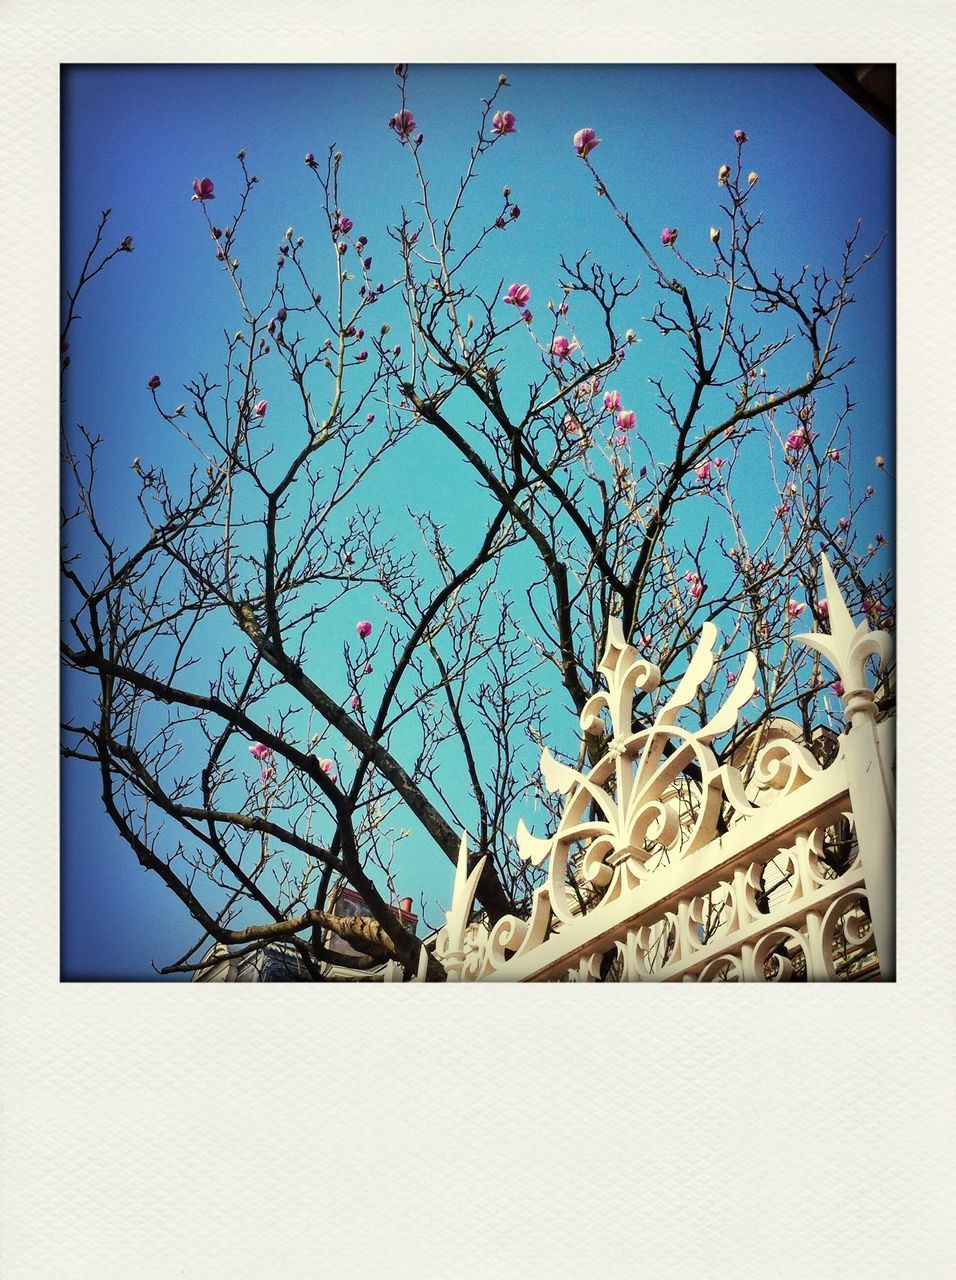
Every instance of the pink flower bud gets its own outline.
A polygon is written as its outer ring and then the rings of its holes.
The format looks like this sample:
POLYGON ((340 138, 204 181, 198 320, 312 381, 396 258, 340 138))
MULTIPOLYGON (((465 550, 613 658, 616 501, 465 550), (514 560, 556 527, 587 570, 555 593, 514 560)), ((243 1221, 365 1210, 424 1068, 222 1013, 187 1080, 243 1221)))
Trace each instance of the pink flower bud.
POLYGON ((662 231, 660 236, 661 242, 664 247, 673 247, 676 243, 679 233, 677 228, 665 227, 662 231))
POLYGON ((845 692, 844 687, 841 681, 837 679, 831 686, 834 693, 838 696, 843 697, 845 692))
POLYGON ((273 780, 276 776, 274 766, 268 765, 262 769, 261 776, 262 783, 267 783, 273 780))
POLYGON ((305 163, 310 167, 315 167, 316 165, 314 154, 311 151, 306 153, 305 158, 305 163))
POLYGON ((249 751, 256 760, 261 762, 271 760, 272 756, 272 752, 270 748, 261 743, 257 742, 248 747, 249 751))
POLYGON ((603 400, 605 411, 612 412, 619 410, 621 407, 621 396, 620 392, 616 390, 605 392, 603 400))
POLYGON ((748 135, 742 130, 737 129, 734 133, 734 138, 738 145, 742 145, 748 141, 748 135))
POLYGON ((373 667, 371 663, 366 663, 364 670, 364 674, 368 675, 373 673, 373 667))
POLYGON ((360 621, 356 626, 356 631, 361 639, 366 639, 372 634, 373 628, 371 622, 366 620, 367 621, 360 621))
POLYGON ((282 325, 286 321, 288 313, 286 308, 283 304, 278 310, 276 316, 277 321, 282 325))
POLYGON ((711 473, 711 462, 708 460, 701 464, 695 469, 695 473, 699 481, 705 483, 709 481, 711 473))
POLYGON ((597 138, 593 128, 582 128, 575 133, 573 140, 573 145, 578 155, 582 158, 586 158, 596 147, 600 145, 600 139, 597 138))
POLYGON ((154 390, 159 389, 161 382, 159 375, 155 374, 150 377, 147 385, 149 389, 154 390))
POLYGON ((368 358, 368 350, 362 350, 357 354, 356 358, 356 362, 365 362, 368 358))
POLYGON ((261 418, 265 416, 268 408, 268 402, 264 399, 257 402, 254 408, 253 416, 261 418))
POLYGON ((366 423, 370 425, 375 421, 375 413, 368 413, 366 417, 366 423))
POLYGON ((353 711, 359 711, 362 707, 362 699, 358 694, 354 694, 350 701, 350 706, 353 711))

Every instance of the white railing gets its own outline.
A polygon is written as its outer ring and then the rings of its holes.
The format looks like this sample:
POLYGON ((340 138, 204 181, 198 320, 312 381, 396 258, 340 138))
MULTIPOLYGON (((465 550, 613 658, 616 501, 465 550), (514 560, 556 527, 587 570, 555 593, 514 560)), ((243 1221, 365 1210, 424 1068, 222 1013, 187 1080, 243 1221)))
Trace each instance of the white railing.
MULTIPOLYGON (((756 660, 752 654, 714 717, 701 729, 686 729, 677 722, 713 669, 716 628, 709 621, 681 683, 647 728, 632 730, 634 693, 654 693, 662 673, 625 641, 619 621, 612 618, 600 669, 608 688, 592 696, 580 718, 584 732, 612 732, 602 757, 585 773, 560 763, 545 749, 541 768, 548 788, 565 796, 562 816, 554 835, 539 840, 520 823, 516 838, 523 858, 547 871, 545 883, 535 890, 528 919, 508 915, 489 928, 471 917, 483 858, 469 871, 466 839, 462 843, 451 906, 434 948, 451 981, 642 981, 787 980, 799 973, 811 981, 847 977, 846 952, 859 956, 875 944, 882 979, 895 977, 894 831, 891 720, 878 724, 875 698, 864 668, 872 655, 884 666, 891 654, 888 635, 853 622, 825 557, 823 567, 830 631, 795 637, 825 655, 842 684, 848 728, 826 768, 804 746, 785 735, 775 737, 758 752, 749 784, 732 764, 719 764, 710 744, 736 726, 741 709, 755 693, 756 660), (843 854, 834 858, 834 842, 841 833, 843 854)), ((399 980, 402 970, 393 962, 385 978, 399 980)))

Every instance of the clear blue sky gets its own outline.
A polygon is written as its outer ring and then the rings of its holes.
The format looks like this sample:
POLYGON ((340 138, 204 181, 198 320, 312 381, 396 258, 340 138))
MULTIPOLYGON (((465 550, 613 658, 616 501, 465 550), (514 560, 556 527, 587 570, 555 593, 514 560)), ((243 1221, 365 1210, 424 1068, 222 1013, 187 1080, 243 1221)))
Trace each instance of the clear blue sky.
MULTIPOLYGON (((848 379, 858 407, 853 420, 858 483, 878 486, 870 528, 892 535, 892 496, 871 458, 882 452, 893 471, 894 143, 885 131, 811 67, 651 67, 412 67, 409 98, 425 140, 423 152, 439 207, 449 198, 477 124, 479 103, 504 71, 512 84, 500 103, 517 115, 519 134, 500 143, 483 163, 474 217, 497 205, 505 182, 522 210, 520 221, 497 239, 479 277, 531 283, 536 306, 555 293, 560 253, 571 260, 585 250, 626 273, 643 268, 606 205, 599 202, 569 140, 579 127, 593 126, 603 141, 593 160, 646 239, 654 241, 664 225, 680 227, 680 246, 692 259, 707 260, 709 226, 717 220, 716 168, 733 157, 733 129, 748 131, 746 162, 760 173, 760 207, 766 212, 763 258, 790 272, 805 263, 836 266, 843 241, 861 217, 867 247, 890 231, 888 246, 861 277, 842 340, 857 362, 848 379)), ((88 67, 67 69, 63 87, 63 280, 73 282, 102 208, 112 207, 111 243, 132 234, 136 250, 91 287, 72 332, 67 414, 104 438, 99 482, 120 540, 139 538, 131 460, 172 461, 173 441, 160 431, 145 383, 159 372, 170 406, 188 398, 178 389, 201 369, 215 376, 222 363, 222 334, 238 327, 230 287, 219 271, 199 207, 190 201, 192 179, 208 175, 216 182, 215 216, 225 218, 239 191, 238 148, 260 179, 240 254, 246 279, 269 278, 277 245, 289 224, 308 240, 320 230, 315 182, 302 159, 335 143, 344 154, 342 202, 389 281, 399 268, 384 230, 416 196, 408 157, 385 126, 398 104, 392 66, 88 67)), ((143 978, 193 943, 198 930, 167 889, 143 872, 102 813, 94 771, 69 764, 62 776, 62 962, 64 977, 143 978)), ((388 481, 409 507, 428 508, 443 460, 437 451, 423 467, 421 454, 395 454, 388 481)), ((639 410, 651 404, 647 376, 669 370, 650 340, 620 379, 626 400, 639 410)), ((470 547, 481 504, 464 499, 448 515, 451 542, 470 547)), ((536 366, 518 352, 505 396, 520 397, 522 373, 536 366)), ((451 869, 438 867, 430 891, 447 900, 451 869)), ((279 384, 266 390, 274 414, 288 392, 279 384)), ((645 292, 634 300, 634 329, 649 309, 645 292)), ((349 609, 357 615, 375 609, 372 598, 349 609)), ((400 893, 421 887, 398 880, 400 893)))

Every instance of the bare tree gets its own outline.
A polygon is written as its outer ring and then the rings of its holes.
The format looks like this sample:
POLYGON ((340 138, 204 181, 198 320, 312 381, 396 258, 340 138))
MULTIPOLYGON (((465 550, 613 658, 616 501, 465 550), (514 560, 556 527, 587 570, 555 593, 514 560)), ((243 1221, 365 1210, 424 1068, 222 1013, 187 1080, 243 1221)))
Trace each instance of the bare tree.
MULTIPOLYGON (((704 724, 750 649, 757 653, 759 696, 744 727, 716 745, 747 768, 772 722, 790 718, 806 741, 825 749, 827 676, 790 634, 828 623, 818 592, 819 552, 826 551, 844 588, 880 626, 892 625, 890 585, 878 544, 862 549, 854 525, 867 496, 853 490, 847 355, 839 344, 840 323, 867 260, 856 228, 831 267, 789 277, 764 263, 743 134, 717 176, 720 214, 708 263, 686 258, 671 227, 651 246, 595 163, 593 130, 573 140, 599 200, 619 223, 621 267, 555 254, 555 297, 541 310, 524 281, 487 283, 479 267, 521 213, 508 189, 483 225, 465 217, 483 156, 511 133, 515 120, 497 104, 505 77, 486 100, 450 206, 434 199, 403 66, 397 68, 398 107, 389 124, 417 179, 418 202, 400 210, 376 257, 340 205, 341 153, 307 157, 326 217, 321 262, 290 227, 268 281, 245 278, 238 251, 257 183, 241 151, 242 196, 227 225, 212 222, 212 182, 198 179, 193 193, 234 294, 238 324, 217 381, 200 372, 173 408, 158 377, 149 382, 157 413, 181 438, 175 472, 135 459, 144 534, 138 546, 118 545, 96 482, 96 433, 63 419, 69 497, 64 512, 65 662, 90 692, 90 716, 65 724, 65 753, 96 769, 107 814, 142 865, 157 874, 197 921, 197 944, 163 972, 201 969, 210 939, 250 953, 283 938, 317 981, 329 960, 361 971, 394 956, 411 975, 423 944, 402 926, 389 887, 394 869, 437 853, 454 861, 465 828, 475 857, 488 855, 477 895, 490 920, 526 907, 538 873, 517 858, 512 835, 520 806, 536 793, 545 709, 567 711, 564 742, 596 686, 609 615, 621 616, 626 637, 663 671, 679 677, 702 617, 723 625, 721 659, 695 710, 704 724), (432 450, 439 439, 450 459, 428 511, 382 509, 366 496, 393 451, 432 450), (656 408, 639 421, 619 386, 633 356, 678 347, 683 377, 651 376, 656 408), (479 492, 486 516, 467 547, 451 547, 442 515, 467 486, 479 492), (279 363, 295 388, 299 424, 275 435, 262 388, 279 363), (756 536, 740 505, 760 476, 772 498, 756 536), (374 587, 385 626, 349 616, 354 591, 374 587), (636 296, 647 311, 647 346, 618 317, 636 296), (369 915, 345 918, 333 910, 343 884, 360 893, 369 915), (533 343, 539 371, 530 379, 514 372, 516 347, 533 343), (328 948, 330 933, 345 938, 363 957, 349 961, 328 948), (347 625, 340 676, 322 682, 333 663, 347 625)), ((109 210, 64 309, 63 351, 83 293, 133 242, 105 249, 109 210)), ((583 735, 578 763, 597 758, 604 740, 583 735)))

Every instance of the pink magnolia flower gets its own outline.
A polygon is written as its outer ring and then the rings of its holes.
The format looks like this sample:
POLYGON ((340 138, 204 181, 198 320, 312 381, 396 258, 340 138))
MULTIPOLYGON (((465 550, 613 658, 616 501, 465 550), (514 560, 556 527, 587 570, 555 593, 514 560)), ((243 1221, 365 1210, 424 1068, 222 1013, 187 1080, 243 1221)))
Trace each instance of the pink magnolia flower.
POLYGON ((798 455, 809 447, 812 439, 812 435, 806 426, 801 426, 787 435, 786 440, 786 447, 798 455))
POLYGON ((719 185, 727 185, 731 171, 729 165, 724 164, 719 167, 717 181, 719 185))
POLYGON ((503 299, 504 304, 513 305, 520 308, 525 307, 530 300, 531 296, 531 288, 526 284, 513 283, 509 288, 503 299))
POLYGON ((699 600, 703 594, 704 584, 700 578, 697 578, 691 582, 689 589, 689 594, 693 600, 699 600))
POLYGON ((885 543, 885 538, 881 531, 875 534, 875 540, 878 545, 881 545, 885 543))
POLYGON ((206 177, 202 179, 195 179, 193 183, 193 193, 192 200, 203 201, 214 199, 214 183, 210 178, 206 177))
POLYGON ((261 778, 263 783, 267 783, 273 780, 276 775, 274 767, 269 764, 262 769, 261 778))
POLYGON ((357 635, 362 639, 366 639, 372 634, 373 628, 371 622, 366 620, 367 621, 360 621, 356 626, 357 635))
POLYGON ((839 529, 848 529, 850 522, 849 518, 845 517, 841 517, 838 522, 839 529))
POLYGON ((806 604, 790 599, 787 604, 787 610, 788 616, 791 620, 795 620, 806 609, 806 604))
POLYGON ((286 320, 288 314, 287 309, 284 305, 279 307, 276 314, 276 318, 279 323, 283 325, 286 320))
POLYGON ((411 111, 404 110, 390 117, 388 124, 403 141, 416 131, 417 124, 411 111))
POLYGON ((742 130, 737 129, 734 133, 734 138, 738 145, 742 145, 748 141, 748 135, 742 130))
POLYGON ((533 314, 530 310, 526 309, 521 312, 521 318, 526 324, 530 325, 533 319, 533 314))
POLYGON ((272 756, 272 752, 270 748, 261 743, 257 742, 248 747, 249 751, 255 759, 261 762, 271 760, 272 756))
POLYGON ((628 442, 628 436, 625 434, 618 434, 615 438, 615 444, 619 447, 625 446, 628 442))
POLYGON ((660 236, 661 242, 665 247, 673 247, 676 243, 679 233, 678 228, 665 227, 662 231, 660 236))
POLYGON ((320 768, 328 777, 330 782, 336 782, 337 778, 333 759, 318 758, 317 762, 320 768))
POLYGON ((154 390, 158 389, 161 384, 161 380, 158 374, 153 374, 150 378, 147 385, 149 389, 154 390))
POLYGON ((559 336, 554 339, 551 345, 551 354, 559 361, 563 361, 570 353, 574 345, 567 337, 559 336))
POLYGON ((375 413, 368 413, 366 417, 366 424, 371 425, 375 420, 375 413))
POLYGON ((311 151, 306 153, 305 158, 305 163, 310 167, 315 167, 317 163, 315 159, 314 155, 311 151))
POLYGON ((834 449, 829 451, 828 456, 832 462, 838 463, 841 459, 841 455, 840 450, 834 449))
POLYGON ((333 230, 339 234, 346 235, 352 230, 354 224, 351 219, 344 215, 339 215, 334 225, 333 230))
POLYGON ((362 350, 357 354, 356 358, 356 362, 363 362, 367 360, 369 354, 367 350, 362 350))
POLYGON ((738 677, 738 672, 732 671, 727 673, 726 677, 727 683, 733 685, 736 681, 738 677))
POLYGON ((605 410, 610 412, 620 410, 621 406, 621 395, 618 390, 605 392, 603 400, 605 410))
POLYGON ((708 460, 701 464, 695 469, 695 473, 699 481, 705 483, 709 481, 711 474, 711 462, 708 460))
POLYGON ((628 409, 622 409, 617 414, 616 420, 618 428, 623 431, 628 431, 632 429, 636 426, 636 412, 628 409))
POLYGON ((365 664, 364 670, 364 674, 368 675, 373 673, 373 667, 370 662, 365 664))
POLYGON ((593 128, 582 128, 575 133, 573 140, 573 145, 578 155, 582 158, 586 158, 590 152, 600 145, 600 139, 597 138, 593 128))
POLYGON ((867 486, 865 490, 865 496, 870 497, 874 495, 875 491, 874 486, 867 486))
POLYGON ((817 607, 817 612, 821 618, 828 619, 829 615, 829 608, 827 600, 819 600, 817 607))
POLYGON ((492 133, 496 136, 503 136, 507 134, 512 134, 517 132, 516 125, 516 119, 513 113, 509 111, 499 111, 494 114, 492 125, 492 133))
POLYGON ((362 700, 359 694, 354 694, 350 701, 350 706, 353 711, 361 710, 362 706, 362 700))
POLYGON ((845 690, 841 681, 837 679, 831 686, 834 693, 838 696, 843 697, 845 690))
POLYGON ((574 437, 582 435, 582 425, 579 418, 573 413, 569 411, 564 415, 563 425, 567 435, 574 437))
POLYGON ((264 399, 257 402, 254 408, 254 416, 261 418, 265 416, 268 408, 268 402, 264 399))

